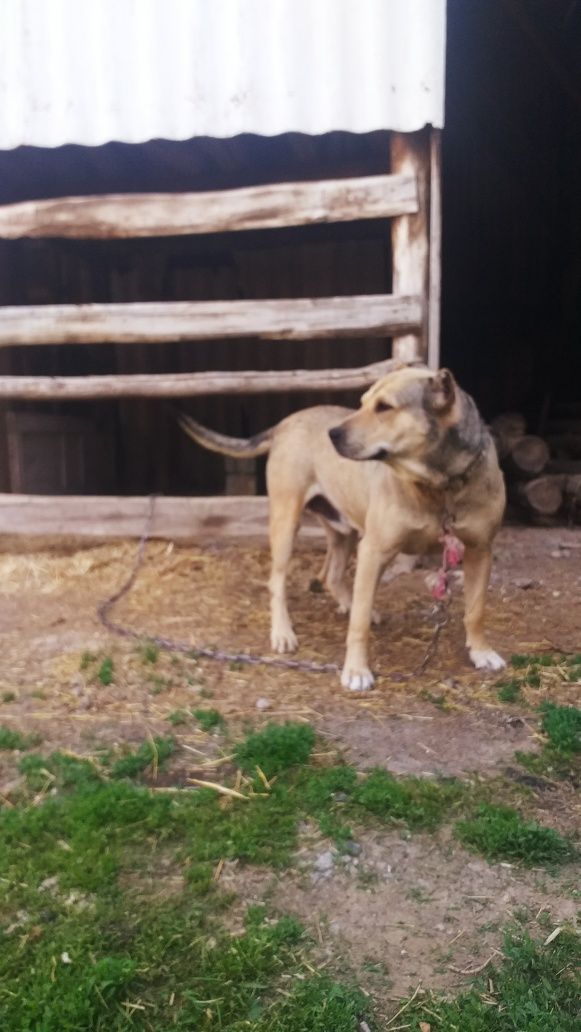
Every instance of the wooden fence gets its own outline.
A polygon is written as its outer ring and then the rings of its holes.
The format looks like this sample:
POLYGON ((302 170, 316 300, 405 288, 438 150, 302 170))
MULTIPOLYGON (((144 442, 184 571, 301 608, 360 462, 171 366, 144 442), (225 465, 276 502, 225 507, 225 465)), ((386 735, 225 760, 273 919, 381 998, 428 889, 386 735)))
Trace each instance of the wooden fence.
MULTIPOLYGON (((378 363, 349 369, 128 374, 79 376, 0 376, 0 400, 59 401, 137 397, 166 397, 273 392, 363 389, 388 370, 393 360, 424 360, 436 366, 439 355, 440 242, 440 184, 439 133, 426 130, 419 133, 391 135, 391 174, 304 183, 287 183, 208 193, 117 195, 32 201, 0 207, 0 238, 45 237, 92 238, 149 237, 282 227, 381 218, 391 218, 392 294, 254 301, 137 303, 0 307, 0 346, 134 344, 252 337, 275 349, 277 340, 304 340, 329 337, 393 337, 392 357, 378 363)), ((0 534, 82 534, 104 536, 134 535, 140 531, 144 499, 18 496, 4 495, 0 504, 0 534)), ((265 515, 264 500, 237 498, 233 506, 220 499, 162 499, 153 532, 160 536, 182 537, 213 530, 217 536, 263 530, 265 515)))

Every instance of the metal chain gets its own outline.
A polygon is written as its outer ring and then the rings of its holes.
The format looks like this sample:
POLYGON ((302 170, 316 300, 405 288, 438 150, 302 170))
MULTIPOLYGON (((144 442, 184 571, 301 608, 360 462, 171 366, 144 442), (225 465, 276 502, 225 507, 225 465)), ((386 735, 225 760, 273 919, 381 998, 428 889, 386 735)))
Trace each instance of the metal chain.
MULTIPOLYGON (((202 647, 156 635, 151 635, 122 626, 111 619, 111 612, 118 602, 130 592, 144 563, 146 546, 150 538, 155 506, 155 496, 151 496, 145 525, 131 571, 127 579, 116 592, 98 605, 97 614, 102 625, 107 631, 125 639, 150 643, 165 651, 187 655, 193 658, 204 658, 220 662, 269 667, 315 673, 338 673, 340 669, 337 664, 257 655, 244 652, 229 652, 218 648, 202 647)), ((435 624, 432 637, 420 665, 412 673, 400 675, 391 673, 382 675, 398 681, 408 680, 423 673, 436 652, 441 632, 448 622, 450 595, 435 605, 435 624)))

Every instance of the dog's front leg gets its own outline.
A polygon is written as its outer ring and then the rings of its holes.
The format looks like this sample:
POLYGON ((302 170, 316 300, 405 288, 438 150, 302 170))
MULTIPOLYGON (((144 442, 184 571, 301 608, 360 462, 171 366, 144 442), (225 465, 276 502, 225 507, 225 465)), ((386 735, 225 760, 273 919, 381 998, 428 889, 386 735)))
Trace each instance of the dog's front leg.
POLYGON ((385 564, 393 558, 395 551, 387 553, 378 549, 376 544, 364 536, 359 545, 351 611, 348 631, 346 656, 341 678, 342 686, 353 691, 367 690, 374 684, 374 678, 368 666, 367 643, 375 593, 380 576, 385 564))
POLYGON ((478 548, 466 547, 463 560, 464 572, 466 643, 472 663, 479 669, 497 671, 505 667, 506 663, 490 646, 486 638, 484 623, 484 614, 486 598, 492 563, 492 555, 490 547, 478 548))

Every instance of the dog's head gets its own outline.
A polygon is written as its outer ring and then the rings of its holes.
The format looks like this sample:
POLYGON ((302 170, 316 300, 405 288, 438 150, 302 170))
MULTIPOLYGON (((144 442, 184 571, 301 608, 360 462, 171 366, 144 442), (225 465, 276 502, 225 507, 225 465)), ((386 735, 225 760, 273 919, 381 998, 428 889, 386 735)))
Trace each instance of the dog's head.
POLYGON ((337 452, 344 457, 356 460, 379 460, 401 464, 422 462, 436 449, 446 434, 459 418, 459 391, 452 375, 446 368, 435 373, 424 367, 404 367, 391 372, 368 390, 362 399, 360 409, 338 426, 330 430, 329 435, 337 452))

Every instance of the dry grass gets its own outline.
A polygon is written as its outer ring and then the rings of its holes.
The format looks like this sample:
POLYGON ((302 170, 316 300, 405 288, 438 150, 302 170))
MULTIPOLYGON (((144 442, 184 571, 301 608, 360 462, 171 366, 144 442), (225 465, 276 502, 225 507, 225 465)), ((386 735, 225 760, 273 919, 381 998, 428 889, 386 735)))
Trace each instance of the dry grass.
MULTIPOLYGON (((462 715, 483 721, 483 728, 502 711, 493 679, 479 675, 468 667, 463 645, 461 592, 457 589, 436 655, 422 676, 408 680, 405 675, 416 668, 433 634, 432 602, 422 570, 380 587, 379 606, 386 620, 372 635, 372 664, 383 672, 376 690, 365 697, 342 692, 333 676, 265 668, 232 669, 227 665, 160 654, 155 663, 147 663, 134 643, 110 637, 96 620, 96 605, 124 583, 137 550, 135 542, 116 542, 64 555, 50 552, 0 556, 0 591, 11 599, 3 614, 0 662, 0 693, 15 694, 17 700, 2 707, 2 720, 9 724, 36 722, 73 749, 98 730, 107 736, 136 738, 167 731, 169 714, 211 698, 227 721, 235 726, 272 719, 308 720, 345 741, 351 725, 365 717, 381 728, 381 722, 396 717, 419 724, 462 715), (83 653, 113 658, 114 682, 106 687, 95 676, 97 663, 81 671, 83 653)), ((189 643, 262 653, 268 648, 267 551, 265 546, 229 544, 220 548, 177 547, 155 540, 147 546, 145 561, 134 588, 114 613, 118 621, 147 635, 161 634, 189 643)), ((581 613, 576 578, 581 572, 581 553, 574 552, 567 566, 571 587, 569 596, 562 580, 563 563, 552 563, 553 570, 542 570, 542 559, 552 548, 546 532, 506 532, 490 597, 490 634, 497 648, 506 654, 528 650, 527 646, 576 635, 581 613), (534 560, 536 577, 546 576, 546 588, 536 595, 511 588, 511 580, 529 571, 534 560), (562 594, 552 598, 550 575, 562 594)), ((308 590, 323 554, 310 543, 299 545, 292 565, 289 587, 290 605, 300 642, 300 657, 321 662, 341 661, 347 624, 326 594, 308 590)), ((549 698, 572 703, 578 688, 561 681, 555 668, 542 670, 540 686, 525 689, 522 704, 506 710, 501 719, 520 719, 535 727, 528 708, 549 698)), ((194 726, 177 727, 180 740, 208 755, 208 742, 194 726)))

